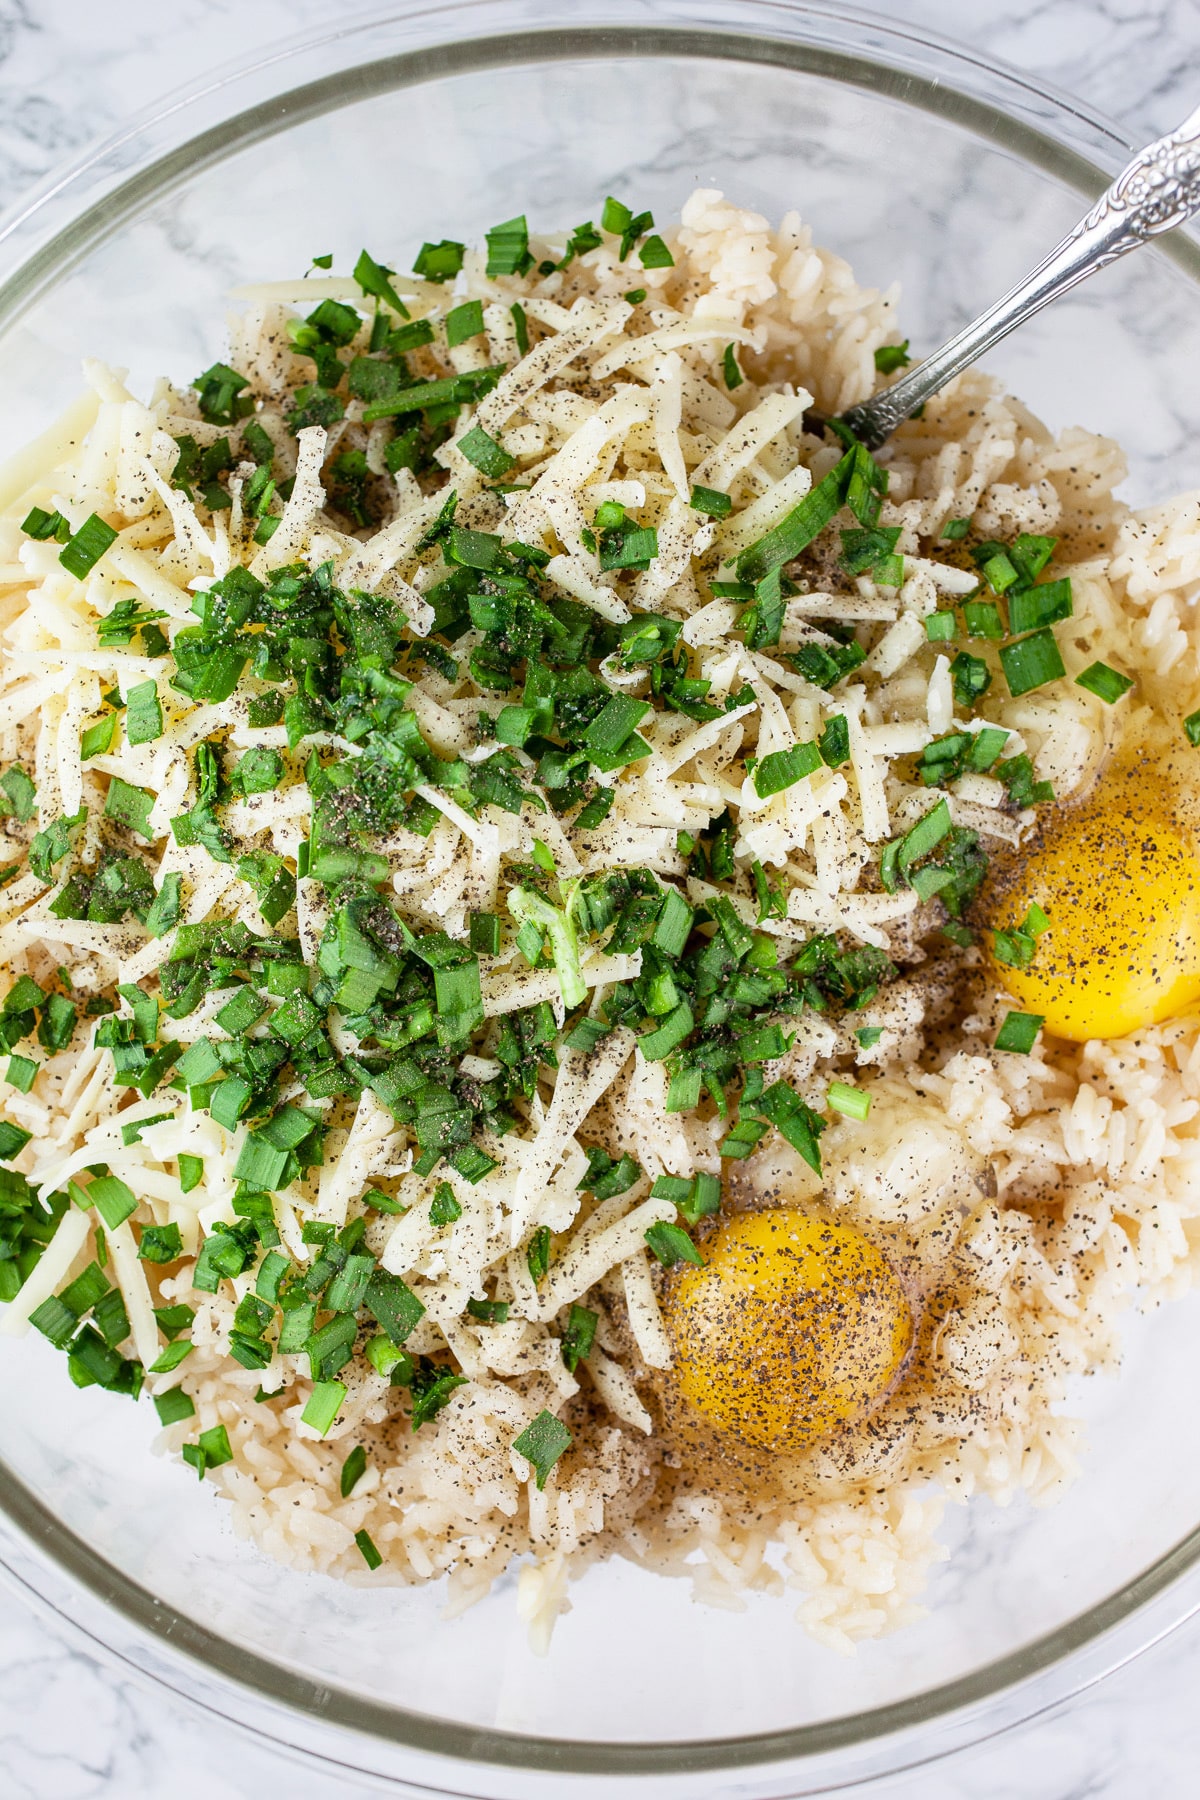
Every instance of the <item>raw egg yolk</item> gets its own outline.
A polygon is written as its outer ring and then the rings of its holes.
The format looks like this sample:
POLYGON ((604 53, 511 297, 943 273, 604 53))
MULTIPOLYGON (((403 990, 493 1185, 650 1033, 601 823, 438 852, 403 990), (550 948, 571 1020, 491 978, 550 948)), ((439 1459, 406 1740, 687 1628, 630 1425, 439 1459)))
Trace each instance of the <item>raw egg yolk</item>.
POLYGON ((1023 922, 1031 902, 1040 905, 1050 921, 1027 968, 993 964, 998 978, 1027 1011, 1043 1016, 1048 1031, 1073 1041, 1114 1038, 1179 1014, 1200 999, 1200 858, 1164 775, 1143 764, 1129 764, 1104 777, 1096 795, 1063 815, 1020 863, 993 922, 1008 929, 1023 922))
POLYGON ((674 1374, 683 1397, 716 1428, 764 1449, 796 1452, 864 1414, 891 1386, 908 1352, 913 1332, 912 1314, 896 1274, 880 1252, 856 1230, 783 1208, 735 1214, 705 1243, 706 1266, 684 1268, 666 1309, 676 1354, 674 1374))

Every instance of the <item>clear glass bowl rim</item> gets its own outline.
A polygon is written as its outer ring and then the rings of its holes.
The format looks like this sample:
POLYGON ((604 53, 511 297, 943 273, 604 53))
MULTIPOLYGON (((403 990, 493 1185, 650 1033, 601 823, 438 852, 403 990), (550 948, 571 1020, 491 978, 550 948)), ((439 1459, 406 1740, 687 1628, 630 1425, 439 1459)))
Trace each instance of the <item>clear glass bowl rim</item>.
MULTIPOLYGON (((590 0, 587 25, 563 27, 561 0, 434 0, 434 4, 378 7, 258 50, 161 99, 23 196, 0 220, 0 329, 10 328, 55 280, 151 199, 161 199, 198 168, 341 103, 440 74, 519 61, 633 55, 726 56, 791 68, 887 95, 970 128, 1093 199, 1125 160, 1130 144, 1117 127, 1072 96, 923 29, 816 0, 590 0), (399 48, 365 65, 355 51, 379 32, 391 32, 399 48), (292 87, 288 76, 308 63, 324 70, 292 87)), ((164 1604, 73 1534, 0 1460, 0 1570, 12 1585, 97 1649, 174 1692, 288 1748, 300 1748, 298 1724, 319 1720, 324 1739, 302 1747, 340 1769, 393 1778, 368 1751, 371 1742, 412 1750, 422 1766, 396 1773, 408 1792, 461 1794, 472 1767, 584 1777, 658 1778, 759 1769, 777 1794, 830 1791, 947 1754, 1053 1707, 1132 1658, 1200 1610, 1200 1525, 1132 1581, 1054 1631, 971 1674, 893 1704, 788 1731, 694 1742, 625 1743, 577 1742, 460 1726, 339 1692, 335 1721, 329 1689, 244 1650, 164 1604)), ((1200 242, 1185 226, 1156 246, 1200 285, 1200 242)))

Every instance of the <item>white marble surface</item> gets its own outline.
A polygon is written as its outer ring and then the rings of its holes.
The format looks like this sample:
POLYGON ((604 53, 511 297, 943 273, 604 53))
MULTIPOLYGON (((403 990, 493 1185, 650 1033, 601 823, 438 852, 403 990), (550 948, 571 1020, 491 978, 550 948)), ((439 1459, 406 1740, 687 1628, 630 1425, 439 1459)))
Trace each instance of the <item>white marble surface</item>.
MULTIPOLYGON (((94 1659, 7 1594, 0 1604, 0 1800, 240 1800, 286 1792, 295 1800, 346 1800, 375 1791, 317 1765, 300 1765, 94 1659)), ((52 168, 158 94, 300 25, 323 23, 354 8, 330 0, 0 0, 0 204, 8 205, 52 168)), ((876 1785, 870 1792, 895 1800, 1005 1800, 1184 1800, 1200 1791, 1200 1708, 1200 1629, 1200 1623, 1175 1635, 1089 1695, 1017 1732, 931 1768, 876 1785)), ((887 13, 967 42, 1054 81, 1125 122, 1131 136, 1146 138, 1174 124, 1200 97, 1200 34, 1194 0, 946 0, 891 0, 887 13)))

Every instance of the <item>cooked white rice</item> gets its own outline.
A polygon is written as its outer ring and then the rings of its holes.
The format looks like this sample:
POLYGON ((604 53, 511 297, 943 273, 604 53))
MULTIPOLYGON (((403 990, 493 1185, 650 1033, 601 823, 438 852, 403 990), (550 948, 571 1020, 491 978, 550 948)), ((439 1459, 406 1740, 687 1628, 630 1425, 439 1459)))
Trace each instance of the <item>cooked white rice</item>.
MULTIPOLYGON (((516 1563, 520 1612, 544 1644, 573 1575, 613 1551, 690 1580, 703 1601, 737 1607, 746 1589, 794 1590, 804 1626, 839 1650, 916 1616, 946 1497, 1051 1500, 1076 1472, 1080 1432, 1059 1410, 1069 1377, 1116 1363, 1121 1308, 1182 1291, 1195 1265, 1200 1025, 1190 1017, 1113 1043, 1044 1041, 1027 1057, 990 1048, 1007 1003, 973 974, 973 1009, 949 1040, 936 1024, 937 988, 915 968, 852 1021, 883 1028, 867 1051, 845 1023, 807 1014, 776 1075, 820 1107, 830 1071, 860 1067, 875 1097, 868 1123, 835 1122, 824 1137, 827 1201, 847 1222, 900 1234, 918 1255, 952 1216, 975 1290, 938 1342, 938 1387, 876 1436, 813 1451, 792 1501, 751 1506, 683 1481, 662 1505, 649 1397, 670 1352, 644 1232, 676 1209, 648 1196, 654 1176, 719 1170, 720 1120, 665 1112, 665 1074, 618 1030, 592 1059, 567 1050, 484 1180, 412 1173, 412 1142, 371 1091, 331 1131, 324 1165, 277 1196, 285 1251, 303 1264, 306 1217, 343 1225, 375 1183, 409 1209, 399 1218, 372 1213, 366 1243, 425 1303, 410 1351, 450 1354, 466 1382, 418 1433, 403 1425, 402 1392, 360 1358, 341 1372, 349 1392, 327 1437, 300 1422, 312 1383, 300 1353, 249 1371, 228 1356, 230 1322, 253 1274, 194 1293, 190 1259, 214 1222, 230 1221, 241 1128, 227 1131, 170 1087, 131 1103, 85 1029, 43 1063, 29 1093, 5 1092, 5 1115, 33 1135, 15 1163, 46 1195, 99 1161, 133 1188, 139 1211, 107 1238, 137 1357, 148 1367, 164 1348, 151 1304, 194 1305, 193 1350, 176 1372, 147 1377, 154 1394, 182 1383, 198 1413, 161 1434, 170 1451, 223 1423, 234 1459, 211 1472, 239 1532, 298 1569, 401 1584, 448 1576, 451 1611, 473 1603, 516 1563), (590 1209, 577 1191, 588 1143, 633 1154, 645 1174, 625 1195, 590 1209), (513 1441, 543 1409, 567 1418, 576 1442, 540 1492, 513 1441), (178 1223, 188 1258, 164 1279, 136 1257, 131 1226, 178 1223), (559 1354, 565 1308, 583 1299, 601 1315, 596 1349, 573 1376, 559 1354), (540 1291, 524 1269, 524 1245, 542 1225, 556 1233, 555 1261, 540 1291), (429 1219, 435 1187, 448 1178, 463 1214, 452 1231, 429 1219), (507 1323, 479 1323, 464 1308, 480 1292, 509 1299, 507 1323), (354 1444, 369 1448, 368 1471, 345 1499, 339 1472, 354 1444), (203 1157, 202 1185, 180 1191, 179 1155, 203 1157), (384 1559, 368 1573, 354 1537, 365 1529, 384 1559), (127 1146, 119 1124, 168 1112, 127 1146)), ((464 937, 471 909, 503 909, 503 867, 544 840, 566 877, 624 865, 683 880, 676 836, 733 807, 740 866, 757 859, 787 887, 787 915, 764 926, 790 945, 819 929, 914 957, 912 892, 879 893, 864 879, 880 846, 930 805, 901 762, 952 724, 948 659, 925 641, 923 617, 973 578, 920 556, 918 538, 963 515, 984 534, 1055 533, 1075 589, 1075 621, 1062 649, 1071 675, 1099 656, 1137 675, 1142 702, 1200 705, 1194 601, 1200 590, 1200 496, 1130 515, 1112 493, 1124 471, 1118 447, 1081 430, 1052 434, 983 375, 967 374, 893 441, 882 524, 901 526, 906 579, 898 591, 859 577, 853 600, 803 592, 788 603, 783 648, 821 637, 809 621, 839 613, 871 630, 869 659, 833 696, 731 635, 738 604, 710 596, 717 564, 769 530, 837 459, 802 433, 805 407, 845 408, 875 387, 874 350, 896 339, 896 295, 868 290, 790 214, 779 228, 702 190, 668 236, 675 266, 635 274, 650 297, 636 308, 612 238, 551 276, 487 278, 482 255, 468 253, 453 299, 482 299, 487 334, 428 357, 427 374, 516 364, 456 429, 478 422, 518 460, 529 490, 508 495, 503 535, 547 548, 560 587, 617 622, 636 607, 675 615, 718 704, 748 683, 756 701, 706 726, 660 711, 644 726, 655 754, 621 772, 608 821, 586 834, 534 810, 467 814, 429 788, 443 816, 427 839, 397 830, 386 843, 396 907, 414 924, 464 937), (742 760, 813 739, 836 711, 850 719, 852 761, 759 801, 742 760), (658 527, 659 553, 632 591, 600 569, 583 533, 598 503, 615 498, 658 527), (693 483, 731 492, 731 516, 712 524, 687 504, 693 483), (748 379, 731 393, 721 376, 726 345, 736 346, 748 379), (519 360, 511 305, 520 300, 536 342, 519 360)), ((377 474, 385 438, 352 400, 344 423, 288 434, 283 412, 312 369, 292 352, 285 320, 323 295, 355 301, 353 282, 319 278, 253 291, 231 326, 230 364, 250 378, 261 422, 297 478, 274 536, 261 548, 240 535, 240 470, 231 511, 209 513, 169 486, 180 435, 214 441, 193 396, 161 383, 143 405, 110 368, 88 364, 89 395, 7 484, 19 496, 0 525, 0 759, 34 774, 40 826, 87 806, 78 864, 95 864, 105 792, 114 777, 149 791, 156 872, 184 877, 186 922, 233 915, 267 929, 236 867, 174 843, 169 821, 196 801, 191 747, 219 732, 233 749, 286 745, 282 726, 251 728, 239 700, 195 708, 162 683, 165 735, 80 762, 79 742, 107 687, 155 678, 160 665, 133 647, 97 648, 96 622, 124 598, 149 602, 173 634, 201 589, 242 559, 258 574, 292 561, 334 562, 338 585, 387 593, 425 633, 435 554, 417 548, 442 503, 402 470, 383 528, 354 536, 325 512, 322 473, 336 447, 362 447, 377 474), (33 503, 80 523, 94 510, 120 528, 117 542, 81 582, 20 528, 33 503)), ((153 978, 165 949, 137 926, 59 922, 49 910, 75 862, 68 856, 51 890, 25 871, 0 889, 0 956, 14 978, 68 968, 79 1000, 153 978)), ((1098 699, 1066 685, 981 709, 1066 797, 1096 768, 1112 721, 1098 699)), ((475 687, 464 664, 454 681, 428 670, 412 695, 424 734, 442 755, 479 756, 472 721, 499 702, 475 687)), ((73 1209, 3 1319, 9 1333, 94 1257, 93 1215, 73 1209)), ((293 860, 308 828, 307 788, 295 783, 228 808, 231 832, 293 860)), ((1029 832, 994 779, 966 775, 951 793, 953 816, 995 846, 1029 832)), ((558 997, 557 981, 510 948, 484 969, 488 1015, 558 997)), ((455 444, 440 453, 467 524, 496 530, 499 502, 455 444)), ((749 1173, 812 1194, 818 1184, 790 1153, 764 1150, 749 1173)), ((298 930, 310 961, 323 919, 319 884, 300 880, 298 930)), ((583 964, 593 1000, 637 963, 595 952, 583 964)), ((163 1031, 189 1044, 209 1032, 227 989, 163 1031)), ((416 316, 447 305, 445 291, 408 279, 400 290, 416 316)), ((31 831, 8 819, 0 862, 21 859, 31 831)))

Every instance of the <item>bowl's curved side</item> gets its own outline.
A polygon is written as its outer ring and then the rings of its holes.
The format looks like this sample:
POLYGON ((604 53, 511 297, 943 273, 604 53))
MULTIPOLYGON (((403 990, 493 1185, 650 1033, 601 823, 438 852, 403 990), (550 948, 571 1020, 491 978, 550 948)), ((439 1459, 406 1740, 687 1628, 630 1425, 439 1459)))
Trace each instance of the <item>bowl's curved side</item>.
MULTIPOLYGON (((881 280, 902 264, 926 340, 979 288, 993 293, 1028 233, 1056 231, 1124 158, 1118 132, 1028 79, 915 33, 827 6, 772 0, 597 0, 585 29, 563 32, 548 0, 463 0, 349 20, 200 82, 99 147, 0 222, 0 375, 10 430, 37 416, 77 350, 108 343, 141 369, 204 338, 222 291, 259 265, 295 266, 296 246, 296 217, 322 216, 320 196, 341 196, 339 252, 371 226, 372 208, 345 186, 355 157, 383 124, 441 144, 446 162, 403 190, 399 203, 418 235, 453 203, 463 231, 488 223, 492 197, 519 176, 551 218, 593 188, 615 135, 629 174, 662 205, 714 172, 745 183, 752 204, 777 205, 800 167, 824 237, 841 237, 881 280), (935 255, 964 179, 970 188, 971 256, 935 255), (903 212, 889 204, 887 183, 944 156, 903 212), (130 284, 143 273, 156 304, 128 317, 130 284), (273 144, 286 150, 258 178, 246 184, 256 153, 273 144), (216 195, 224 196, 223 237, 205 233, 216 195), (654 70, 666 120, 646 117, 654 70), (571 131, 551 119, 542 91, 551 92, 571 131), (455 168, 474 170, 474 184, 459 195, 455 168), (845 195, 861 200, 861 217, 846 217, 845 195), (554 124, 559 164, 544 148, 554 124)), ((411 1697, 404 1708, 322 1666, 300 1620, 275 1621, 256 1647, 196 1595, 218 1563, 207 1544, 192 1586, 133 1542, 121 1519, 122 1465, 138 1434, 130 1421, 89 1428, 81 1396, 51 1397, 61 1369, 31 1345, 21 1367, 48 1387, 31 1402, 0 1396, 0 1559, 17 1581, 129 1665, 253 1730, 420 1791, 510 1796, 602 1789, 616 1777, 653 1794, 744 1794, 748 1767, 762 1796, 826 1791, 937 1755, 1011 1724, 1105 1674, 1200 1606, 1200 1543, 1185 1465, 1155 1534, 1133 1534, 1109 1563, 1114 1589, 1083 1603, 1084 1579, 1053 1594, 1025 1642, 1018 1621, 959 1643, 970 1671, 953 1672, 956 1642, 914 1638, 907 1692, 869 1652, 855 1683, 820 1691, 802 1725, 728 1730, 698 1703, 690 1736, 669 1704, 661 1735, 621 1726, 621 1742, 582 1729, 556 1737, 511 1693, 456 1720, 411 1697), (72 1490, 76 1463, 93 1456, 109 1487, 90 1511, 72 1490)), ((1200 438, 1200 376, 1181 367, 1200 340, 1200 248, 1179 235, 1153 265, 1038 327, 1005 364, 1056 403, 1078 380, 1080 323, 1106 331, 1111 307, 1138 373, 1130 395, 1089 396, 1102 417, 1128 403, 1130 440, 1146 477, 1200 438), (1136 331, 1149 295, 1151 322, 1186 321, 1175 359, 1157 362, 1136 331)), ((972 1544, 1021 1561, 1018 1531, 1007 1537, 987 1517, 972 1544)), ((154 1520, 184 1515, 169 1481, 155 1498, 154 1520)), ((741 1642, 783 1642, 755 1613, 741 1642)), ((1124 1415, 1100 1439, 1132 1442, 1138 1421, 1124 1415)), ((1162 1421, 1152 1407, 1132 1407, 1150 1444, 1162 1421)), ((747 1701, 729 1717, 752 1727, 766 1715, 747 1701)), ((811 1675, 789 1650, 786 1674, 811 1675)))

